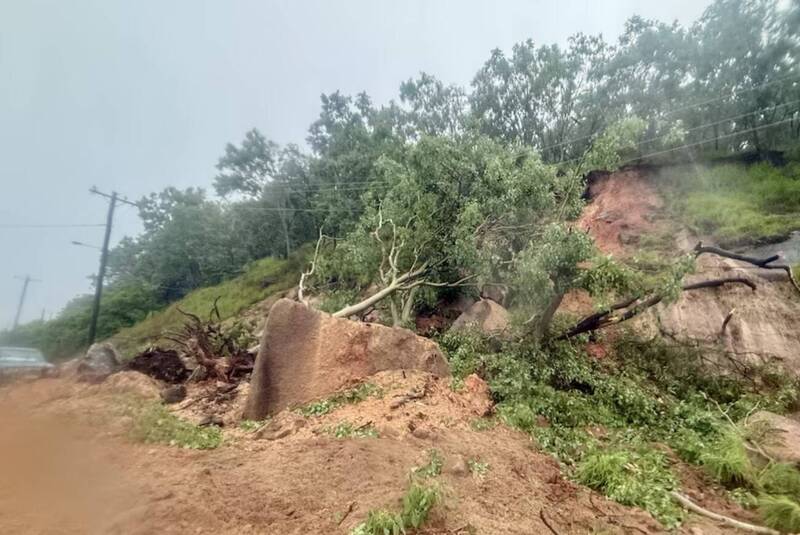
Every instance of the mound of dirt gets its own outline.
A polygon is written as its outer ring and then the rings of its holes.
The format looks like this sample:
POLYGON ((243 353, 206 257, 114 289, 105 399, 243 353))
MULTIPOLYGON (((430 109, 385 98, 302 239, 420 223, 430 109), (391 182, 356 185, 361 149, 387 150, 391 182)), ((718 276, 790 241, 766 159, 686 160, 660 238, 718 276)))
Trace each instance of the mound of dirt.
POLYGON ((253 370, 250 395, 245 411, 246 419, 260 420, 285 408, 325 397, 346 385, 383 370, 398 369, 420 369, 442 376, 449 376, 449 366, 435 343, 406 329, 385 327, 381 325, 356 322, 331 316, 286 298, 275 303, 268 316, 259 352, 253 370))
MULTIPOLYGON (((0 423, 7 432, 0 436, 0 531, 5 533, 114 534, 202 534, 317 533, 346 534, 366 517, 369 510, 379 508, 398 509, 412 472, 428 463, 434 449, 443 461, 442 473, 432 481, 443 490, 443 501, 420 534, 452 533, 511 534, 551 533, 549 525, 559 533, 629 533, 631 529, 651 533, 663 531, 647 513, 618 505, 564 479, 555 460, 533 448, 529 437, 500 425, 478 432, 471 425, 475 418, 468 398, 451 390, 447 381, 421 371, 388 371, 369 378, 384 393, 354 405, 344 405, 324 415, 307 419, 293 432, 268 440, 236 428, 225 428, 225 445, 214 451, 191 451, 163 445, 129 443, 120 419, 114 419, 107 391, 59 378, 17 385, 2 393, 6 409, 0 416, 0 423), (372 438, 336 438, 331 430, 344 422, 375 427, 379 436, 372 438), (477 463, 483 467, 479 472, 469 468, 477 463)), ((303 417, 287 411, 274 418, 289 421, 303 417)))

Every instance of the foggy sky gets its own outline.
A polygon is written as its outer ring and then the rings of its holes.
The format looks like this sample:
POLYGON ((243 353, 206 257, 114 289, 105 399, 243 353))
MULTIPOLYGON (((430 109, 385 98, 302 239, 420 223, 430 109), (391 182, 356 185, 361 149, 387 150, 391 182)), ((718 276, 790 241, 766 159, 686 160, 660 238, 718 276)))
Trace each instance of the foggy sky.
MULTIPOLYGON (((563 43, 573 33, 601 34, 615 40, 632 14, 687 24, 699 17, 709 0, 647 0, 469 1, 465 0, 331 1, 69 0, 0 0, 0 329, 11 325, 22 285, 14 276, 28 274, 43 281, 31 285, 22 320, 55 313, 74 295, 90 291, 89 276, 97 270, 98 250, 70 245, 72 239, 100 246, 103 228, 3 228, 9 224, 97 224, 105 222, 106 200, 88 193, 91 186, 136 198, 169 185, 211 187, 216 161, 228 141, 240 141, 245 131, 255 126, 278 143, 303 143, 308 127, 318 114, 320 93, 366 91, 379 104, 396 97, 400 82, 424 70, 449 83, 467 84, 495 46, 507 50, 515 43, 531 37, 538 44, 563 43)), ((112 241, 140 231, 134 207, 119 206, 112 241)))

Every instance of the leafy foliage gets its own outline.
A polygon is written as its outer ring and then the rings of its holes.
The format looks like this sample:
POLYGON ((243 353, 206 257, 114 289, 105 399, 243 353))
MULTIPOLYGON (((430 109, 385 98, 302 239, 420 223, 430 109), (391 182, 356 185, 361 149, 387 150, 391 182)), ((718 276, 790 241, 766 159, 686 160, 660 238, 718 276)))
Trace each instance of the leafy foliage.
POLYGON ((350 535, 398 535, 405 534, 407 529, 418 529, 423 526, 429 515, 431 510, 440 500, 440 491, 435 487, 412 484, 402 499, 402 509, 400 513, 392 513, 385 510, 373 510, 368 513, 367 520, 352 530, 350 535))
POLYGON ((326 428, 325 431, 336 438, 340 439, 351 438, 378 438, 378 430, 370 423, 365 425, 359 426, 347 421, 342 421, 335 425, 336 426, 326 428))
POLYGON ((578 481, 601 492, 622 504, 639 506, 649 511, 659 520, 667 526, 674 526, 682 519, 683 513, 670 497, 669 492, 676 487, 677 481, 668 469, 665 455, 654 450, 608 449, 589 453, 576 467, 576 477, 578 481))
POLYGON ((129 433, 133 440, 148 443, 161 443, 188 449, 215 449, 221 445, 223 438, 221 430, 217 426, 199 427, 177 417, 171 413, 160 403, 150 403, 143 406, 132 406, 128 409, 134 419, 129 433))
POLYGON ((306 417, 319 416, 326 414, 345 404, 354 404, 365 400, 370 397, 380 397, 382 393, 381 389, 374 384, 364 382, 355 387, 347 389, 328 398, 308 404, 298 409, 301 414, 306 417))

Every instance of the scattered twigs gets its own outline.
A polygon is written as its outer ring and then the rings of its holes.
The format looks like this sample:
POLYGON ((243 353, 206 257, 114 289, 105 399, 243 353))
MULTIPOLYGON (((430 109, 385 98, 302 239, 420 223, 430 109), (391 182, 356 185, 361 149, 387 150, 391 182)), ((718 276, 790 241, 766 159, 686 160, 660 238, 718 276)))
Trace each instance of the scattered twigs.
POLYGON ((775 261, 780 259, 780 255, 773 255, 769 257, 761 259, 736 253, 712 246, 705 246, 699 241, 694 248, 695 256, 700 256, 701 254, 708 253, 744 262, 765 269, 778 269, 786 272, 791 283, 795 289, 800 293, 800 285, 795 277, 791 266, 784 264, 773 264, 775 261))
POLYGON ((542 521, 549 530, 553 535, 560 535, 558 531, 553 527, 546 517, 544 513, 544 509, 540 509, 539 514, 539 516, 542 521))
POLYGON ((674 491, 669 495, 687 509, 701 515, 723 523, 735 528, 761 534, 772 535, 781 535, 778 531, 772 529, 743 522, 721 514, 710 511, 696 504, 686 496, 678 492, 674 491))

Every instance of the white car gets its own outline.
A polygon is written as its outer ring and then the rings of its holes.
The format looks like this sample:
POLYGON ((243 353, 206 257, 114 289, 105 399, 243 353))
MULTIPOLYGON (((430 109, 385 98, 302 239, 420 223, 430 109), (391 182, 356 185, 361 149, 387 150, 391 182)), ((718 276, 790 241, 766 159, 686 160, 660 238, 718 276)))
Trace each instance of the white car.
POLYGON ((14 377, 22 375, 36 375, 45 376, 55 367, 48 362, 39 350, 32 348, 10 347, 0 347, 0 376, 5 377, 14 377))

